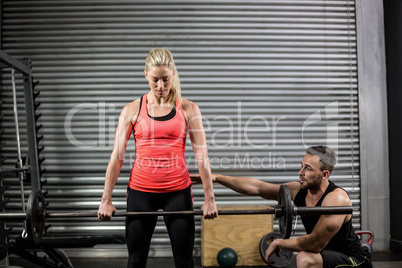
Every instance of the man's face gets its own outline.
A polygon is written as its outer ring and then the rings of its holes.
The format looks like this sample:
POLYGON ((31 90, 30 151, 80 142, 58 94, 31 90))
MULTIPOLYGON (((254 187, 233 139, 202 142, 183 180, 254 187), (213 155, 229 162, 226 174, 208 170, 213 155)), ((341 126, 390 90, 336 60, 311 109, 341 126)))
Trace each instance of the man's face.
POLYGON ((301 164, 301 168, 299 172, 300 182, 302 190, 303 189, 314 189, 320 186, 323 175, 323 172, 320 170, 321 164, 318 157, 308 154, 306 154, 302 160, 301 164))

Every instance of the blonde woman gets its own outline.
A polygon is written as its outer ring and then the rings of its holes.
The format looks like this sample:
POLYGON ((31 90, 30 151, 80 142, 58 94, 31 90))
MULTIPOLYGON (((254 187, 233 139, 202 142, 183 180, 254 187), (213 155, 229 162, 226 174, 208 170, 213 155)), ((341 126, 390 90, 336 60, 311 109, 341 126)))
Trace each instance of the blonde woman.
MULTIPOLYGON (((156 211, 160 209, 167 211, 186 210, 193 210, 192 184, 190 178, 184 156, 187 132, 188 132, 198 164, 198 168, 202 179, 205 199, 202 208, 205 219, 212 219, 217 217, 217 212, 207 151, 205 133, 202 123, 200 109, 196 104, 181 97, 180 82, 171 51, 164 49, 152 49, 146 58, 144 74, 149 83, 150 91, 138 99, 126 105, 121 112, 115 136, 114 146, 106 172, 104 190, 98 212, 98 218, 102 220, 110 220, 116 210, 112 202, 112 192, 120 172, 124 157, 127 143, 132 132, 135 140, 135 159, 129 181, 127 195, 127 211, 156 211)), ((126 218, 126 236, 129 255, 127 267, 145 268, 151 239, 157 220, 157 216, 131 216, 126 218)), ((192 255, 193 251, 195 227, 194 216, 184 215, 171 215, 163 217, 169 234, 176 267, 194 267, 192 255)))

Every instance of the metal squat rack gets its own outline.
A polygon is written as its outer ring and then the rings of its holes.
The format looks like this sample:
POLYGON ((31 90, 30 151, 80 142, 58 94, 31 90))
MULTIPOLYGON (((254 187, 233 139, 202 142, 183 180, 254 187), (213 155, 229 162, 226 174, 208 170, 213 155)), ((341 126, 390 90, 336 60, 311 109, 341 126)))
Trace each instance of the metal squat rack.
MULTIPOLYGON (((41 177, 45 170, 41 169, 41 164, 46 159, 38 157, 44 148, 37 146, 44 136, 38 136, 38 131, 43 126, 37 124, 38 120, 41 115, 36 111, 41 104, 35 100, 39 95, 39 91, 35 91, 35 87, 39 82, 33 82, 33 77, 31 71, 31 63, 29 59, 18 60, 3 51, 0 51, 0 70, 11 69, 11 73, 15 127, 18 155, 15 168, 7 168, 3 167, 7 159, 3 155, 3 150, 7 145, 1 138, 0 147, 0 212, 4 212, 9 201, 4 198, 4 193, 9 187, 3 184, 3 179, 10 174, 15 174, 20 181, 22 210, 25 211, 26 204, 25 197, 24 185, 28 185, 31 190, 41 190, 46 181, 42 181, 41 177), (17 105, 17 95, 15 83, 15 73, 22 74, 24 95, 26 123, 27 143, 27 157, 22 157, 21 152, 17 105)), ((0 222, 0 267, 8 267, 9 263, 8 254, 14 254, 40 266, 52 268, 59 267, 73 267, 68 258, 61 249, 55 248, 54 246, 38 245, 26 238, 26 222, 24 222, 24 231, 14 241, 10 241, 9 236, 12 228, 6 226, 5 222, 0 222)), ((0 138, 4 133, 6 129, 0 129, 0 138)), ((4 101, 0 99, 0 107, 4 105, 4 101)), ((0 112, 0 120, 3 121, 4 116, 0 112)), ((45 230, 50 227, 48 225, 45 230)))

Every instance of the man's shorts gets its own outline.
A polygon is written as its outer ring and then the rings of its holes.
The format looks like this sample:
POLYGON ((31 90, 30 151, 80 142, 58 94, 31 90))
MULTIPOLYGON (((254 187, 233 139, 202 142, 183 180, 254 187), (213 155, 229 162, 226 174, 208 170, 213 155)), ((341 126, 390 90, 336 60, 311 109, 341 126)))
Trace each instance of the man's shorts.
POLYGON ((372 268, 372 266, 371 261, 369 257, 363 255, 353 256, 349 256, 342 253, 330 250, 324 250, 320 253, 323 259, 323 267, 326 268, 344 268, 349 267, 368 268, 372 268))

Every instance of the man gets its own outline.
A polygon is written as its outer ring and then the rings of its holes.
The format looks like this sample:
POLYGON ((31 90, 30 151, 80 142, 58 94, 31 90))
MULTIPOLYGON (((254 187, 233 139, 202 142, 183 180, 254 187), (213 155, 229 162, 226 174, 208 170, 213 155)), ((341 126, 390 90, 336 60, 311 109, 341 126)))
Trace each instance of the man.
MULTIPOLYGON (((315 268, 322 267, 372 267, 371 262, 365 254, 352 226, 352 215, 321 215, 316 216, 301 216, 307 235, 289 239, 277 239, 272 242, 266 252, 266 260, 269 264, 274 262, 268 258, 273 254, 279 254, 280 249, 289 250, 299 252, 297 256, 297 267, 315 268)), ((291 182, 285 183, 289 188, 292 199, 296 206, 305 206, 309 207, 320 206, 352 206, 351 201, 347 192, 330 181, 329 177, 336 163, 336 157, 334 151, 324 145, 307 148, 306 154, 302 159, 298 182, 291 182)), ((237 177, 214 174, 212 180, 243 194, 257 196, 267 199, 278 199, 280 185, 264 182, 254 178, 242 177, 237 177)), ((192 179, 195 184, 200 181, 198 175, 192 175, 192 179)))

